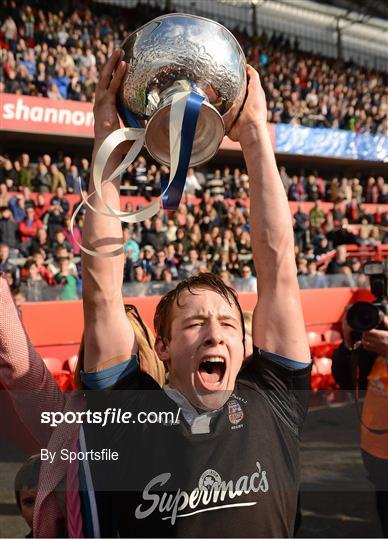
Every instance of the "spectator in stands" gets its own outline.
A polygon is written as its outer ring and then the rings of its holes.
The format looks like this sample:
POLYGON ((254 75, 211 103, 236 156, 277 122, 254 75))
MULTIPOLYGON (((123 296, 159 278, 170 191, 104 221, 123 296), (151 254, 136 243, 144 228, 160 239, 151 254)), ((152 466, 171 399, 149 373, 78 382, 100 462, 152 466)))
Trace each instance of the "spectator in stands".
POLYGON ((327 287, 327 281, 323 273, 317 270, 317 263, 313 260, 308 260, 307 265, 307 276, 305 276, 305 282, 308 288, 323 288, 327 287))
POLYGON ((78 172, 81 179, 82 190, 87 192, 88 190, 90 174, 90 168, 88 159, 82 157, 81 161, 81 165, 78 172))
POLYGON ((17 235, 17 231, 18 227, 12 215, 11 211, 9 207, 5 206, 0 208, 0 240, 3 244, 7 244, 11 249, 15 250, 18 246, 17 235))
POLYGON ((20 222, 18 226, 18 230, 20 241, 20 249, 24 254, 28 254, 28 252, 36 235, 38 230, 43 227, 42 221, 36 218, 35 211, 33 207, 29 206, 26 209, 26 217, 20 222))
POLYGON ((49 204, 45 202, 45 198, 44 198, 43 194, 38 194, 35 206, 34 207, 35 214, 38 220, 44 221, 45 216, 49 209, 49 204))
POLYGON ((207 180, 206 185, 206 189, 209 190, 211 196, 221 196, 223 199, 225 195, 225 190, 224 181, 221 176, 221 172, 218 168, 214 173, 214 175, 207 180))
POLYGON ((300 180, 297 176, 293 176, 292 178, 292 182, 289 188, 288 193, 288 199, 291 201, 303 201, 305 197, 305 191, 303 185, 300 180))
POLYGON ((72 193, 79 194, 81 189, 80 182, 80 178, 78 173, 78 169, 76 165, 72 164, 69 171, 66 173, 65 178, 67 190, 68 193, 72 193))
POLYGON ((65 214, 63 209, 59 201, 54 199, 53 203, 50 207, 48 211, 48 215, 47 224, 48 234, 50 242, 54 242, 55 238, 55 234, 58 230, 62 230, 65 222, 65 214))
POLYGON ((314 242, 316 246, 314 250, 314 252, 316 260, 318 260, 323 256, 328 253, 331 249, 328 238, 326 236, 322 235, 317 235, 314 240, 314 242))
POLYGON ((330 211, 332 215, 334 223, 340 223, 344 217, 344 214, 342 210, 343 204, 337 201, 335 202, 334 203, 333 207, 330 211))
POLYGON ((70 264, 70 257, 59 257, 58 261, 59 265, 59 272, 54 275, 54 279, 55 283, 61 287, 59 295, 59 300, 74 300, 78 299, 77 288, 77 280, 72 271, 70 264))
POLYGON ((144 247, 140 256, 140 265, 136 265, 136 266, 140 266, 143 270, 144 273, 148 280, 151 278, 154 261, 155 250, 154 250, 153 246, 149 245, 144 246, 144 247))
POLYGON ((325 273, 330 274, 337 274, 341 272, 345 267, 345 273, 349 267, 347 257, 347 250, 346 245, 339 245, 336 249, 336 253, 334 258, 330 262, 325 273))
POLYGON ((35 177, 32 182, 35 191, 42 193, 50 193, 51 189, 52 179, 47 166, 42 162, 38 164, 37 173, 35 177))
POLYGON ((295 244, 303 251, 307 244, 309 229, 309 216, 301 210, 301 206, 299 204, 297 210, 294 215, 294 236, 295 244))
POLYGON ((375 203, 375 205, 378 201, 379 191, 376 182, 375 178, 371 176, 371 177, 368 178, 367 183, 365 189, 365 202, 368 203, 375 203))
POLYGON ((9 48, 15 55, 18 35, 18 29, 14 20, 9 14, 5 20, 5 21, 1 27, 1 32, 3 32, 5 40, 9 48))
POLYGON ((5 243, 0 243, 0 272, 10 272, 12 275, 14 284, 17 284, 19 281, 19 277, 20 273, 17 265, 11 262, 10 257, 10 250, 9 245, 5 243))
POLYGON ((68 268, 71 275, 78 279, 78 270, 75 262, 71 260, 71 255, 67 249, 63 246, 59 245, 54 252, 54 256, 51 260, 48 265, 48 269, 50 273, 54 276, 60 272, 60 259, 69 258, 69 263, 68 268))
POLYGON ((36 236, 32 240, 30 254, 39 250, 43 250, 47 256, 51 250, 51 245, 48 236, 47 231, 45 227, 41 227, 41 228, 37 230, 36 236))
POLYGON ((178 270, 181 262, 181 258, 176 254, 176 249, 174 244, 170 243, 165 247, 166 257, 166 264, 170 269, 170 267, 174 267, 178 270))
POLYGON ((60 169, 64 176, 66 177, 66 174, 70 172, 70 170, 72 163, 72 158, 69 156, 64 156, 62 165, 61 165, 60 169))
POLYGON ((143 266, 134 266, 133 280, 131 283, 131 293, 135 296, 145 296, 147 289, 147 282, 150 281, 149 276, 146 275, 142 267, 143 266))
POLYGON ((167 292, 168 292, 176 286, 176 283, 172 280, 174 280, 174 276, 169 268, 165 268, 162 272, 161 276, 161 280, 163 285, 163 287, 160 292, 161 295, 167 294, 167 292))
POLYGON ((224 249, 221 253, 220 257, 215 261, 212 267, 212 272, 215 273, 220 274, 220 272, 227 272, 229 273, 228 269, 229 265, 229 251, 224 249))
POLYGON ((171 269, 168 268, 166 261, 166 256, 165 252, 163 249, 156 251, 155 258, 154 262, 152 263, 151 274, 151 280, 153 280, 160 281, 162 278, 162 274, 165 269, 169 269, 171 273, 171 269))
POLYGON ((7 187, 5 183, 1 184, 0 185, 0 207, 7 207, 10 197, 7 187))
POLYGON ((179 271, 179 279, 186 279, 191 276, 197 274, 201 265, 199 258, 198 252, 193 246, 188 252, 187 259, 185 256, 184 260, 180 266, 179 271))
POLYGON ((360 223, 361 220, 363 216, 363 213, 357 197, 353 196, 351 200, 346 206, 345 215, 347 219, 348 219, 350 223, 360 223))
POLYGON ((32 174, 30 164, 30 157, 28 153, 22 153, 20 157, 20 169, 17 174, 17 185, 19 189, 25 187, 32 189, 32 174))
POLYGON ((23 274, 21 278, 21 285, 20 289, 22 293, 28 302, 35 301, 41 301, 47 299, 47 289, 48 285, 42 278, 41 274, 39 272, 39 268, 37 262, 32 258, 28 258, 23 268, 23 274))
POLYGON ((13 216, 14 220, 18 225, 26 216, 24 196, 20 194, 21 195, 16 195, 11 197, 8 204, 11 209, 13 216))
POLYGON ((68 201, 65 196, 65 190, 63 187, 59 186, 56 188, 55 195, 50 199, 50 204, 53 205, 59 204, 62 210, 62 211, 65 215, 68 214, 68 213, 70 209, 70 205, 68 201))
POLYGON ((133 231, 132 233, 126 226, 123 230, 123 247, 124 253, 127 258, 131 259, 133 263, 137 263, 139 260, 140 252, 140 248, 138 243, 136 240, 136 235, 133 231))
MULTIPOLYGON (((37 454, 30 457, 28 459, 17 472, 14 482, 14 489, 17 506, 21 515, 24 519, 30 529, 30 531, 25 538, 33 538, 33 515, 38 488, 39 477, 41 466, 41 462, 40 455, 37 454)), ((15 300, 15 303, 20 305, 20 297, 16 299, 16 294, 12 294, 15 300)), ((19 290, 18 295, 21 294, 19 290)))
POLYGON ((351 202, 352 194, 352 189, 350 184, 348 178, 345 177, 341 178, 340 183, 338 194, 339 199, 348 204, 351 202))
POLYGON ((54 282, 53 277, 44 263, 46 255, 45 251, 41 249, 35 251, 32 255, 33 260, 35 261, 38 267, 38 271, 42 278, 48 285, 52 285, 54 282))
POLYGON ((154 224, 153 229, 147 231, 147 233, 142 236, 142 244, 150 244, 156 251, 164 248, 169 242, 166 234, 163 230, 163 224, 162 220, 157 216, 154 220, 154 224))
POLYGON ((383 177, 379 176, 377 179, 377 184, 379 195, 378 193, 378 198, 377 202, 380 204, 387 204, 388 202, 388 186, 383 177))
POLYGON ((65 178, 63 174, 59 169, 57 164, 53 163, 50 168, 51 176, 51 187, 50 189, 51 193, 57 193, 58 186, 59 187, 60 187, 65 191, 67 186, 65 178))
POLYGON ((362 202, 363 192, 363 188, 360 182, 360 179, 356 178, 353 178, 351 185, 352 191, 352 199, 355 198, 359 204, 362 202))
POLYGON ((239 281, 239 285, 238 287, 239 291, 244 292, 257 292, 257 279, 253 276, 251 267, 247 264, 243 264, 241 271, 241 277, 239 281))
POLYGON ((147 164, 145 159, 143 156, 139 156, 134 163, 134 182, 138 189, 138 195, 144 196, 148 195, 146 191, 147 179, 147 164))
POLYGON ((72 250, 70 243, 66 240, 66 237, 63 230, 62 229, 58 229, 55 233, 54 240, 51 247, 52 251, 56 252, 59 248, 64 248, 69 252, 73 251, 72 250))
POLYGON ((228 271, 231 276, 231 279, 237 277, 241 277, 241 272, 239 258, 238 252, 236 250, 232 250, 229 254, 229 262, 227 268, 228 271))
POLYGON ((313 175, 309 175, 307 179, 306 186, 305 185, 306 200, 309 201, 317 201, 317 200, 322 198, 322 194, 319 189, 318 185, 317 180, 313 175))
POLYGON ((314 205, 309 214, 310 232, 313 237, 320 232, 321 227, 326 219, 326 215, 323 209, 319 200, 317 200, 314 205))
POLYGON ((61 230, 63 232, 65 239, 69 246, 69 250, 76 256, 80 255, 81 250, 80 245, 82 245, 82 236, 80 228, 75 221, 72 232, 71 229, 71 215, 65 215, 64 219, 64 223, 61 230))
POLYGON ((194 169, 190 167, 187 172, 186 180, 184 189, 184 193, 190 193, 198 195, 202 192, 202 188, 199 182, 195 173, 194 169))

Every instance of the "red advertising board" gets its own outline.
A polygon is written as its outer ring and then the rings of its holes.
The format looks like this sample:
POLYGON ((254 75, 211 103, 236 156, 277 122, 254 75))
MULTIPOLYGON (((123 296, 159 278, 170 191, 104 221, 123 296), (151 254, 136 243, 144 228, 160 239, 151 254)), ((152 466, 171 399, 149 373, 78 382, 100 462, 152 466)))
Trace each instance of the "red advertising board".
POLYGON ((89 138, 93 137, 93 119, 92 104, 80 102, 63 100, 58 100, 20 95, 8 94, 0 94, 0 131, 14 131, 37 134, 47 134, 63 136, 80 137, 85 137, 89 138))
MULTIPOLYGON (((29 134, 49 134, 53 136, 61 136, 93 138, 93 107, 91 103, 26 96, 5 93, 0 95, 0 131, 19 132, 29 134)), ((240 144, 225 137, 221 146, 221 150, 241 152, 240 144)), ((268 125, 272 141, 274 146, 274 125, 268 125)))

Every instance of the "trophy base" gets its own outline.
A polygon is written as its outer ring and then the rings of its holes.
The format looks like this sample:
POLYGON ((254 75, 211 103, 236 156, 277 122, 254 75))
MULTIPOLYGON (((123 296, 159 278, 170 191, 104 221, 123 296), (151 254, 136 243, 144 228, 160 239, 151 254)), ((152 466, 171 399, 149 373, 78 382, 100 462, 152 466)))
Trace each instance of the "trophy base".
MULTIPOLYGON (((221 116, 215 108, 207 102, 205 100, 202 104, 197 123, 189 167, 193 167, 198 166, 206 162, 214 156, 218 149, 222 141, 225 134, 225 128, 223 120, 221 116)), ((145 144, 150 155, 159 162, 169 167, 170 163, 169 126, 171 104, 167 104, 158 109, 150 119, 147 124, 145 136, 145 144)))

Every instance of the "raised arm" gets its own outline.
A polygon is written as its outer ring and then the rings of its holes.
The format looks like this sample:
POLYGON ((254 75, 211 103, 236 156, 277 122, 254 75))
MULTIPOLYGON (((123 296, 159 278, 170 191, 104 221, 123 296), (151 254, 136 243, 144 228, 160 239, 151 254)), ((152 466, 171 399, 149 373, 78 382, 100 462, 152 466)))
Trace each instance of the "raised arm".
POLYGON ((294 254, 294 241, 292 221, 286 194, 278 171, 267 126, 267 112, 264 92, 258 74, 252 67, 248 65, 248 95, 242 112, 230 135, 232 139, 240 141, 247 167, 250 181, 250 221, 253 258, 258 280, 258 301, 254 311, 253 324, 253 342, 258 347, 303 362, 310 362, 310 357, 302 311, 294 254))
MULTIPOLYGON (((126 316, 123 303, 122 290, 124 259, 123 253, 110 257, 94 257, 83 252, 82 260, 84 326, 85 353, 84 360, 84 370, 93 371, 114 365, 127 359, 137 351, 134 332, 126 316)), ((115 50, 102 72, 97 86, 94 110, 95 122, 95 140, 93 152, 92 171, 96 153, 107 135, 119 127, 119 121, 116 108, 116 94, 125 73, 125 64, 122 60, 121 50, 115 50)), ((119 250, 123 243, 121 223, 116 219, 96 214, 88 208, 86 212, 83 233, 83 246, 103 252, 119 250)), ((103 187, 103 199, 113 208, 119 209, 120 201, 119 178, 103 187)), ((110 158, 105 168, 104 178, 108 178, 120 162, 123 151, 117 151, 110 158)), ((106 208, 94 195, 90 202, 97 209, 106 212, 106 208)), ((94 191, 93 177, 91 177, 89 192, 94 191)))

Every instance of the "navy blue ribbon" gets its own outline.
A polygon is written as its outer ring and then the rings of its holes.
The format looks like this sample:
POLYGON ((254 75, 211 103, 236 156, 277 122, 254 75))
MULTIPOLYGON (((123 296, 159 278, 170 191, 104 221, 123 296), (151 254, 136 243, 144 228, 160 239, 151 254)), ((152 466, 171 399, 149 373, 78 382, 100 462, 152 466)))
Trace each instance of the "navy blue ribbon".
POLYGON ((147 115, 136 115, 130 111, 127 107, 124 107, 121 100, 117 97, 116 103, 116 107, 119 114, 123 122, 126 127, 135 128, 143 128, 144 126, 140 123, 140 119, 148 119, 147 115))
MULTIPOLYGON (((179 206, 185 184, 188 168, 190 161, 194 139, 197 122, 204 97, 192 90, 186 103, 182 125, 181 140, 180 150, 177 170, 174 177, 162 199, 163 208, 167 210, 176 210, 179 206)), ((167 182, 162 180, 162 191, 164 191, 167 182)))

